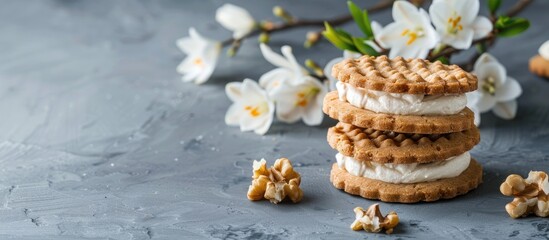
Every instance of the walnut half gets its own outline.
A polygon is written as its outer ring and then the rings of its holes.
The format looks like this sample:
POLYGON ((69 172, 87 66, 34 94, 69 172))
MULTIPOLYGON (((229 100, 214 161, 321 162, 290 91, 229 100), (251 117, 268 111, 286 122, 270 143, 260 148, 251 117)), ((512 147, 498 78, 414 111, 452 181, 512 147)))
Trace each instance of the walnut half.
POLYGON ((275 163, 272 167, 267 168, 265 159, 258 161, 254 160, 253 169, 252 183, 249 187, 247 195, 248 199, 254 201, 265 199, 267 199, 276 204, 287 198, 296 203, 302 200, 303 194, 302 190, 299 187, 301 180, 299 173, 295 172, 289 159, 282 158, 275 161, 275 163))
POLYGON ((379 232, 385 228, 386 234, 392 234, 394 227, 398 226, 399 220, 398 215, 393 211, 392 211, 384 217, 381 213, 379 206, 379 204, 374 204, 369 207, 366 211, 360 207, 355 207, 354 211, 356 215, 355 220, 351 225, 351 229, 355 231, 364 230, 368 232, 379 232))
POLYGON ((511 196, 515 197, 512 202, 508 203, 505 208, 509 215, 513 218, 523 217, 533 213, 538 216, 543 217, 549 216, 549 198, 547 194, 549 194, 549 189, 548 176, 545 172, 537 171, 531 171, 526 179, 524 179, 519 175, 513 174, 507 177, 505 181, 501 184, 500 189, 501 193, 507 196, 511 196))

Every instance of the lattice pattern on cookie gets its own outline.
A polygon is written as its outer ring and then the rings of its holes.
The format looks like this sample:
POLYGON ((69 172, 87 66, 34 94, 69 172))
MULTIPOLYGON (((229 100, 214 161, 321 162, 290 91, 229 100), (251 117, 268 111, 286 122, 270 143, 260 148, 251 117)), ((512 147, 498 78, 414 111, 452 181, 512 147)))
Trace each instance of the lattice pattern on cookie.
POLYGON ((444 160, 450 157, 459 155, 473 148, 480 140, 480 136, 478 129, 474 128, 460 132, 441 134, 422 134, 398 133, 390 131, 376 130, 369 128, 361 128, 348 124, 339 122, 336 126, 329 129, 327 138, 330 146, 345 155, 350 156, 358 160, 367 161, 372 161, 386 163, 424 163, 444 160))
POLYGON ((475 75, 467 72, 456 65, 444 65, 440 61, 432 62, 422 59, 405 59, 401 57, 390 59, 386 56, 372 57, 374 56, 364 56, 357 59, 346 59, 339 63, 334 65, 332 72, 333 77, 357 87, 381 91, 396 93, 424 94, 428 95, 443 94, 447 93, 456 94, 473 91, 477 89, 477 79, 475 75))
POLYGON ((436 181, 428 182, 405 184, 395 184, 367 178, 354 176, 344 170, 339 168, 337 164, 333 164, 330 176, 330 180, 336 188, 341 189, 350 194, 357 195, 369 199, 378 199, 385 202, 393 202, 410 203, 422 201, 430 202, 442 199, 449 199, 466 193, 477 187, 482 181, 482 166, 472 158, 470 164, 466 170, 456 177, 437 180, 436 181))

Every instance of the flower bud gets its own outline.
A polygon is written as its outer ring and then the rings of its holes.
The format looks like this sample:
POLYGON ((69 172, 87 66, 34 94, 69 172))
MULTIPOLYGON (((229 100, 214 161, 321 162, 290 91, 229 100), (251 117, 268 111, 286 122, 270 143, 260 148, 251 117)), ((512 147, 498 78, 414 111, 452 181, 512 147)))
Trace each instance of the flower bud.
POLYGON ((320 39, 320 37, 321 33, 319 32, 311 31, 307 33, 306 37, 306 41, 304 42, 304 46, 305 48, 309 48, 316 44, 320 39))
POLYGON ((283 8, 279 6, 275 6, 274 8, 273 6, 273 15, 274 15, 280 18, 286 22, 293 22, 294 20, 294 18, 283 8))
POLYGON ((268 43, 270 39, 270 37, 268 33, 264 32, 263 32, 259 35, 258 40, 261 43, 268 43))

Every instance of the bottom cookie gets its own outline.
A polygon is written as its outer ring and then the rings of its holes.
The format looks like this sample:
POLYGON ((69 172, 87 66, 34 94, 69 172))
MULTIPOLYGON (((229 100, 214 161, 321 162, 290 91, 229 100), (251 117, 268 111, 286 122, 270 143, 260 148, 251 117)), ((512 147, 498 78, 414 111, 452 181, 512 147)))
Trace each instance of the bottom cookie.
POLYGON ((482 181, 482 166, 472 158, 469 167, 457 177, 442 179, 436 181, 428 182, 404 184, 395 184, 367 178, 354 176, 339 168, 337 164, 333 164, 330 177, 331 181, 336 188, 341 189, 350 194, 357 195, 369 199, 378 199, 385 202, 391 202, 412 203, 422 201, 430 202, 442 199, 449 199, 464 194, 477 187, 482 181))

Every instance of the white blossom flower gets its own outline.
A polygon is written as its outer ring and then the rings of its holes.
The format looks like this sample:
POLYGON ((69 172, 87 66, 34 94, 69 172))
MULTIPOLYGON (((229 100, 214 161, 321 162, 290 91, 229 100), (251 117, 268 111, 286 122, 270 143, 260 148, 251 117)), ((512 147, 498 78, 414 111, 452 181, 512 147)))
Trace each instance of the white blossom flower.
POLYGON ((193 81, 197 84, 201 84, 208 80, 215 68, 221 49, 221 42, 210 40, 201 36, 194 28, 189 28, 189 37, 185 37, 177 40, 176 45, 188 56, 178 65, 177 70, 180 74, 183 74, 182 79, 185 82, 193 81))
POLYGON ((467 94, 468 100, 468 107, 472 109, 476 114, 475 119, 480 125, 480 113, 491 111, 497 116, 504 119, 512 119, 516 116, 517 108, 517 103, 516 99, 521 95, 522 89, 518 81, 511 77, 507 76, 505 67, 500 63, 491 55, 485 52, 475 63, 474 72, 477 76, 479 89, 477 91, 467 94), (478 115, 478 120, 476 119, 478 115))
POLYGON ((281 86, 272 92, 271 96, 275 100, 276 106, 276 116, 280 121, 288 123, 293 123, 302 118, 305 124, 312 126, 321 124, 323 119, 322 105, 323 99, 326 93, 326 86, 321 83, 318 79, 310 76, 307 76, 297 83, 283 82, 281 86))
POLYGON ((281 49, 283 56, 275 52, 269 47, 265 44, 261 44, 260 48, 265 60, 278 67, 264 74, 260 77, 259 82, 260 86, 266 89, 269 93, 282 85, 282 82, 294 83, 299 82, 306 76, 308 76, 307 72, 297 61, 294 56, 292 52, 292 47, 285 45, 281 49))
POLYGON ((274 104, 270 99, 266 91, 265 91, 254 81, 250 79, 246 79, 242 82, 232 82, 227 84, 225 89, 227 96, 234 102, 229 108, 225 116, 225 123, 230 126, 240 126, 241 131, 249 131, 253 130, 256 133, 262 135, 266 133, 272 124, 274 109, 274 104))
POLYGON ((283 56, 274 52, 266 44, 261 44, 260 48, 265 59, 274 65, 279 67, 262 75, 259 82, 262 87, 266 89, 270 96, 275 102, 277 111, 276 112, 277 119, 284 122, 293 123, 301 119, 308 125, 319 125, 322 121, 323 117, 322 108, 322 102, 323 98, 326 93, 326 86, 322 84, 319 80, 309 75, 307 71, 299 64, 292 53, 291 47, 284 45, 281 49, 283 56))
POLYGON ((324 68, 324 74, 327 78, 329 82, 328 85, 330 86, 328 87, 329 91, 333 91, 336 90, 336 84, 338 80, 334 77, 332 75, 332 69, 334 65, 346 59, 352 59, 360 57, 362 55, 359 53, 357 53, 346 50, 344 50, 343 53, 343 57, 334 58, 327 63, 324 68))
POLYGON ((374 36, 378 43, 379 42, 382 47, 390 49, 389 57, 392 58, 399 56, 406 58, 425 58, 430 50, 435 47, 439 40, 439 36, 431 24, 428 13, 424 9, 419 9, 412 4, 406 1, 396 1, 393 6, 392 11, 393 18, 395 22, 391 23, 382 29, 380 33, 374 36))
POLYGON ((431 19, 438 33, 440 34, 442 43, 447 44, 458 49, 469 49, 473 40, 487 36, 492 30, 492 24, 488 18, 482 16, 478 16, 479 10, 479 0, 434 0, 429 9, 431 19))
POLYGON ((256 26, 256 22, 247 10, 241 7, 231 4, 225 4, 217 9, 215 18, 217 22, 221 24, 225 28, 233 32, 233 38, 237 39, 241 38, 253 30, 256 26))

